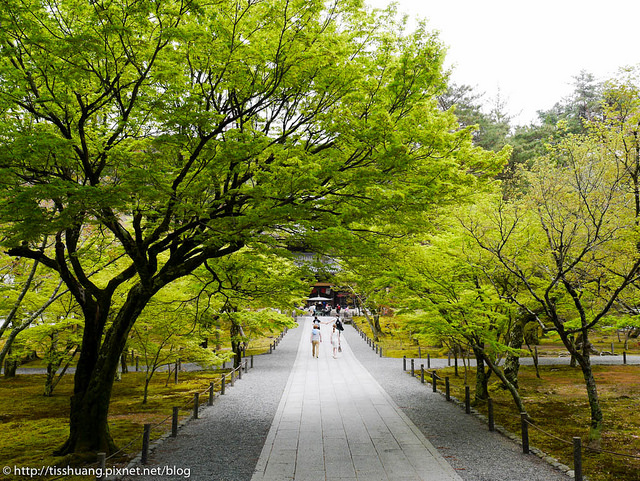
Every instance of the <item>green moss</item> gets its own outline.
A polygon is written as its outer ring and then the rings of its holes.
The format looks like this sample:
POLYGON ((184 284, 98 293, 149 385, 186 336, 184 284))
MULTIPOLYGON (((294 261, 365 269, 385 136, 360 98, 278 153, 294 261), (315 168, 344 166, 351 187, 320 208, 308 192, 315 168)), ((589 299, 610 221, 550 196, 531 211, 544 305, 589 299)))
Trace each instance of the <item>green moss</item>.
MULTIPOLYGON (((94 462, 95 459, 62 458, 53 456, 53 451, 62 445, 68 434, 69 399, 73 390, 73 380, 71 376, 64 377, 51 398, 43 396, 44 375, 22 375, 9 379, 0 379, 0 429, 3 434, 0 438, 0 461, 5 465, 26 466, 65 466, 69 463, 82 464, 94 462)), ((150 422, 153 426, 152 439, 156 439, 171 429, 172 406, 183 406, 180 414, 183 418, 191 415, 194 392, 204 392, 210 383, 219 378, 225 371, 181 372, 179 384, 173 384, 173 377, 166 387, 166 373, 158 373, 152 381, 148 403, 142 405, 144 373, 134 372, 123 375, 122 381, 115 383, 111 402, 109 419, 110 431, 118 447, 127 446, 120 461, 124 461, 137 453, 141 448, 143 425, 150 422)), ((206 402, 207 396, 201 396, 202 405, 206 402)))

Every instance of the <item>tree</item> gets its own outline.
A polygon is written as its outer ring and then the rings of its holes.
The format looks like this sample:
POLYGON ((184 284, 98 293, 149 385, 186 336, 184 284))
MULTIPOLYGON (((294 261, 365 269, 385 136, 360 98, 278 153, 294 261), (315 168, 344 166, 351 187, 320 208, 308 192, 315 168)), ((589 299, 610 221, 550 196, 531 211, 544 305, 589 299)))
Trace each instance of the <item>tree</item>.
POLYGON ((467 346, 473 351, 476 362, 476 382, 475 397, 480 402, 489 397, 488 384, 491 374, 495 373, 510 392, 520 412, 526 412, 516 387, 505 375, 497 362, 505 353, 515 351, 506 344, 511 327, 514 307, 505 301, 504 290, 511 291, 513 287, 504 282, 502 273, 493 273, 487 257, 475 247, 459 226, 450 225, 443 219, 440 231, 424 237, 423 242, 404 250, 403 270, 397 277, 392 288, 407 319, 407 325, 417 336, 442 340, 452 346, 467 346), (501 286, 497 279, 502 279, 501 286))
MULTIPOLYGON (((4 306, 7 310, 0 328, 0 339, 8 330, 8 334, 0 351, 0 366, 4 363, 6 358, 11 352, 14 341, 23 331, 33 325, 54 302, 68 291, 61 290, 62 282, 51 279, 50 273, 37 275, 38 271, 42 266, 38 260, 32 260, 29 268, 24 258, 16 260, 6 256, 1 256, 5 264, 2 275, 2 283, 5 299, 10 301, 10 305, 4 306)), ((5 365, 5 376, 10 376, 14 374, 18 364, 17 360, 13 360, 5 365)), ((45 243, 40 247, 44 249, 45 243)))
POLYGON ((81 320, 74 318, 69 309, 65 314, 57 314, 50 313, 36 325, 27 330, 19 339, 22 349, 27 353, 36 351, 42 354, 42 358, 46 365, 45 383, 43 392, 44 396, 52 396, 55 388, 66 373, 79 350, 80 344, 81 320))
POLYGON ((145 379, 142 404, 146 404, 148 399, 149 385, 154 375, 161 366, 173 364, 182 359, 206 365, 219 364, 226 360, 211 351, 202 347, 202 332, 198 329, 199 323, 196 303, 185 298, 185 283, 183 279, 161 291, 146 307, 138 322, 133 326, 131 334, 131 344, 141 355, 145 371, 145 379))
POLYGON ((586 133, 588 122, 599 119, 601 116, 603 84, 597 81, 594 75, 584 70, 574 77, 574 90, 570 96, 555 104, 553 108, 547 111, 538 111, 538 115, 543 124, 555 127, 560 122, 565 123, 568 132, 574 134, 582 134, 586 133))
POLYGON ((190 0, 89 2, 61 0, 55 2, 3 0, 0 9, 0 107, 2 127, 0 215, 4 244, 11 255, 32 258, 57 271, 83 311, 85 322, 71 403, 70 436, 58 454, 97 450, 114 451, 107 421, 110 394, 119 358, 134 322, 158 290, 216 258, 223 258, 245 246, 271 242, 275 234, 301 235, 331 226, 365 226, 368 218, 391 216, 401 203, 398 189, 412 195, 408 208, 429 205, 450 194, 449 186, 487 168, 492 160, 470 146, 468 131, 457 132, 451 115, 439 112, 433 99, 443 86, 443 50, 436 37, 421 26, 406 36, 390 11, 371 15, 353 1, 277 0, 272 2, 223 0, 206 6, 190 0), (93 282, 86 273, 104 264, 106 252, 124 256, 100 282, 93 282), (51 256, 34 248, 46 234, 56 240, 51 256), (82 238, 93 241, 81 247, 82 238), (124 300, 114 305, 116 295, 124 300))
POLYGON ((486 210, 478 209, 461 221, 480 247, 494 256, 497 261, 523 284, 527 293, 514 296, 510 299, 539 321, 544 330, 556 330, 567 349, 580 365, 586 385, 591 413, 590 440, 597 441, 600 437, 603 419, 590 362, 589 333, 614 306, 621 293, 637 280, 640 273, 640 259, 638 255, 633 197, 623 187, 626 177, 606 148, 596 137, 567 136, 547 157, 538 160, 531 171, 525 174, 528 191, 522 199, 507 203, 499 199, 486 210))
POLYGON ((242 346, 254 337, 262 337, 277 329, 295 326, 295 321, 291 317, 276 311, 292 311, 307 294, 308 284, 304 278, 304 270, 296 266, 289 257, 288 252, 281 249, 262 251, 245 248, 223 259, 207 262, 206 267, 196 272, 199 297, 205 306, 203 314, 209 318, 213 317, 218 327, 228 326, 233 354, 234 367, 240 367, 242 360, 242 346))

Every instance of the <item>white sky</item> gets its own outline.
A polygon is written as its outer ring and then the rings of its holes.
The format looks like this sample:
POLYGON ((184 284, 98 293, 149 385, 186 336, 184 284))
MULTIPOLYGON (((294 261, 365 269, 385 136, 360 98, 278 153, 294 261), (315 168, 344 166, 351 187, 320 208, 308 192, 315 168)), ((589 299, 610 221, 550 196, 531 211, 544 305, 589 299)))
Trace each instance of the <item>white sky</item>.
MULTIPOLYGON (((622 67, 640 64, 640 41, 639 37, 640 2, 636 0, 539 0, 535 1, 511 0, 396 0, 399 12, 409 14, 411 18, 426 18, 430 27, 440 32, 440 39, 448 48, 446 65, 454 68, 452 78, 455 83, 472 85, 480 92, 485 92, 484 102, 488 103, 500 93, 516 123, 526 124, 536 119, 535 110, 546 110, 571 92, 573 79, 582 70, 592 73, 600 80, 610 78, 622 67)), ((382 9, 392 0, 364 0, 371 6, 382 9)))

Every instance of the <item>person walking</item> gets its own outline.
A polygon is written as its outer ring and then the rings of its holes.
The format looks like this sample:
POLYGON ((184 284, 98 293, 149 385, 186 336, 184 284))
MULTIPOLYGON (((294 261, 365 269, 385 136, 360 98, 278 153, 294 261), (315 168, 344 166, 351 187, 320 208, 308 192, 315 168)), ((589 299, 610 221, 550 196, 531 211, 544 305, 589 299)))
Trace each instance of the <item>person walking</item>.
POLYGON ((332 328, 331 338, 331 342, 333 354, 333 358, 336 359, 337 357, 338 350, 340 341, 339 338, 339 331, 337 331, 335 323, 332 328))
POLYGON ((339 316, 336 316, 336 319, 334 325, 334 330, 337 330, 338 335, 338 339, 340 339, 341 332, 344 331, 344 328, 339 316))
POLYGON ((320 330, 320 326, 316 324, 313 327, 311 333, 312 357, 318 358, 319 350, 319 345, 322 341, 321 331, 320 330))

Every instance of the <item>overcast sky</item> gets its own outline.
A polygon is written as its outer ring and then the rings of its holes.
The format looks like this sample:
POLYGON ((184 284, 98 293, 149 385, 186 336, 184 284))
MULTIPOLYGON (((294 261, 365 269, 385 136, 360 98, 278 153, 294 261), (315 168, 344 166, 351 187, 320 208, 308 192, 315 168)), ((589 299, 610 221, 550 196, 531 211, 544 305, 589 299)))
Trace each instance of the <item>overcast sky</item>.
MULTIPOLYGON (((592 73, 599 79, 611 78, 621 67, 640 64, 640 40, 638 36, 640 13, 640 2, 636 0, 545 0, 529 1, 505 0, 396 0, 400 11, 408 14, 413 18, 426 18, 430 27, 440 32, 440 38, 448 48, 447 65, 454 67, 453 79, 454 83, 472 85, 485 94, 487 103, 499 93, 506 100, 509 112, 517 123, 528 123, 536 118, 535 111, 547 109, 572 91, 572 80, 582 69, 592 73)), ((392 0, 364 0, 371 6, 381 8, 389 4, 392 0)))

